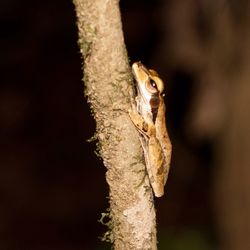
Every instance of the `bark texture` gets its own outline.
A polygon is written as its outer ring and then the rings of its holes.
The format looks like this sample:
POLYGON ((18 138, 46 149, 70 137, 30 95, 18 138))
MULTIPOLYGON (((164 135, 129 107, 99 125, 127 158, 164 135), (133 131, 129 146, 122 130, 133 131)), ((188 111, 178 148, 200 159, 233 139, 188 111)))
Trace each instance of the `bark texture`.
POLYGON ((110 239, 113 243, 115 249, 156 249, 155 211, 152 193, 149 183, 148 178, 145 178, 145 168, 142 158, 142 152, 138 135, 133 125, 130 120, 127 112, 131 105, 131 97, 133 96, 132 79, 123 37, 120 13, 119 10, 119 1, 115 0, 73 0, 76 10, 78 30, 79 30, 79 46, 84 60, 83 65, 85 87, 85 91, 96 121, 97 130, 96 135, 99 142, 99 152, 107 169, 106 178, 110 188, 110 207, 111 229, 110 239))

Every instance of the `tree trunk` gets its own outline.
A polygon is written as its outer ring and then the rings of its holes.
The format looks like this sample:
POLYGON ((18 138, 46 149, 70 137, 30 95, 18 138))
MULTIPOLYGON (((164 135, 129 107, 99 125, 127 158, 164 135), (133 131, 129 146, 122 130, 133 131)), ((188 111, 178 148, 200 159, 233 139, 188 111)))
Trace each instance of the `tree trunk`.
POLYGON ((133 95, 132 79, 123 37, 120 13, 119 10, 119 1, 115 0, 73 0, 76 10, 78 30, 79 30, 79 44, 83 60, 83 64, 85 91, 96 121, 96 136, 98 140, 98 148, 104 164, 107 169, 106 178, 110 189, 109 193, 110 203, 110 230, 109 239, 114 245, 114 249, 156 249, 155 211, 152 192, 146 174, 142 156, 142 152, 137 132, 129 118, 128 113, 133 95))

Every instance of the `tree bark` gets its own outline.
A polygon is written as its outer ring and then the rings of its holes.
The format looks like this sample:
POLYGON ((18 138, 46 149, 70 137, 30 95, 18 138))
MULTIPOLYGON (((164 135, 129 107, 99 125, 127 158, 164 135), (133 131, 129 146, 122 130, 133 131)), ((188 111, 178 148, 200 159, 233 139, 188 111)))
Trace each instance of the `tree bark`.
POLYGON ((142 152, 137 132, 130 120, 128 114, 128 110, 131 106, 131 102, 133 95, 132 79, 123 37, 120 13, 118 0, 73 0, 76 10, 80 50, 83 57, 83 66, 85 89, 85 93, 90 104, 96 123, 96 136, 98 140, 98 148, 104 164, 107 169, 106 178, 110 189, 109 194, 110 200, 110 233, 109 238, 114 245, 114 249, 156 249, 156 237, 155 212, 152 192, 149 183, 142 157, 142 152))

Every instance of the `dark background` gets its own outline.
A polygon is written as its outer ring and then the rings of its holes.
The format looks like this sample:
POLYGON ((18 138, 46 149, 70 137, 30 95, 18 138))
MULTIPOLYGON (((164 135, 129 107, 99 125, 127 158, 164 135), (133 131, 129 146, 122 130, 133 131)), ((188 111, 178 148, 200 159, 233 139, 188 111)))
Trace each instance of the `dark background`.
MULTIPOLYGON (((2 0, 0 8, 1 15, 1 76, 0 99, 0 200, 0 249, 20 250, 18 249, 47 250, 110 249, 109 245, 97 239, 108 229, 97 221, 108 207, 108 189, 105 179, 105 170, 100 159, 95 154, 95 143, 86 142, 95 132, 95 124, 83 93, 81 58, 77 43, 77 32, 73 3, 65 0, 44 1, 24 0, 2 0)), ((175 49, 176 41, 185 47, 189 43, 195 47, 195 41, 186 41, 174 28, 179 19, 174 17, 181 17, 191 10, 182 6, 180 0, 178 7, 173 8, 173 1, 150 0, 152 1, 122 1, 121 6, 122 18, 126 45, 131 62, 140 60, 146 65, 157 70, 166 83, 167 123, 173 146, 173 156, 171 170, 164 197, 156 200, 159 249, 180 250, 206 250, 217 249, 221 242, 213 195, 213 176, 216 141, 214 136, 194 136, 196 129, 188 121, 192 120, 192 104, 200 84, 203 60, 180 50, 180 54, 185 54, 186 58, 179 57, 175 49)), ((196 12, 195 19, 191 22, 202 46, 211 38, 211 31, 207 17, 206 8, 201 3, 206 1, 191 1, 196 12)), ((196 132, 202 135, 205 130, 201 129, 196 132)), ((191 29, 184 32, 190 33, 195 32, 191 29)))

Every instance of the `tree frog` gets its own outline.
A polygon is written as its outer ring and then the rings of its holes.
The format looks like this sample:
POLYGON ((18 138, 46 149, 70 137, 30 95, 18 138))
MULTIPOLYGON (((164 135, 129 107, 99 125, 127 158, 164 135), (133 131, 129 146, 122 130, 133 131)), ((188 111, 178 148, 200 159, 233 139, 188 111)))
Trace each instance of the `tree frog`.
POLYGON ((165 121, 164 87, 164 83, 159 77, 156 71, 147 68, 140 62, 135 62, 132 66, 132 72, 135 79, 137 94, 132 110, 129 111, 130 118, 140 134, 140 139, 144 154, 145 162, 148 175, 151 186, 156 197, 161 197, 164 193, 164 186, 167 180, 170 166, 172 147, 168 134, 165 121))

